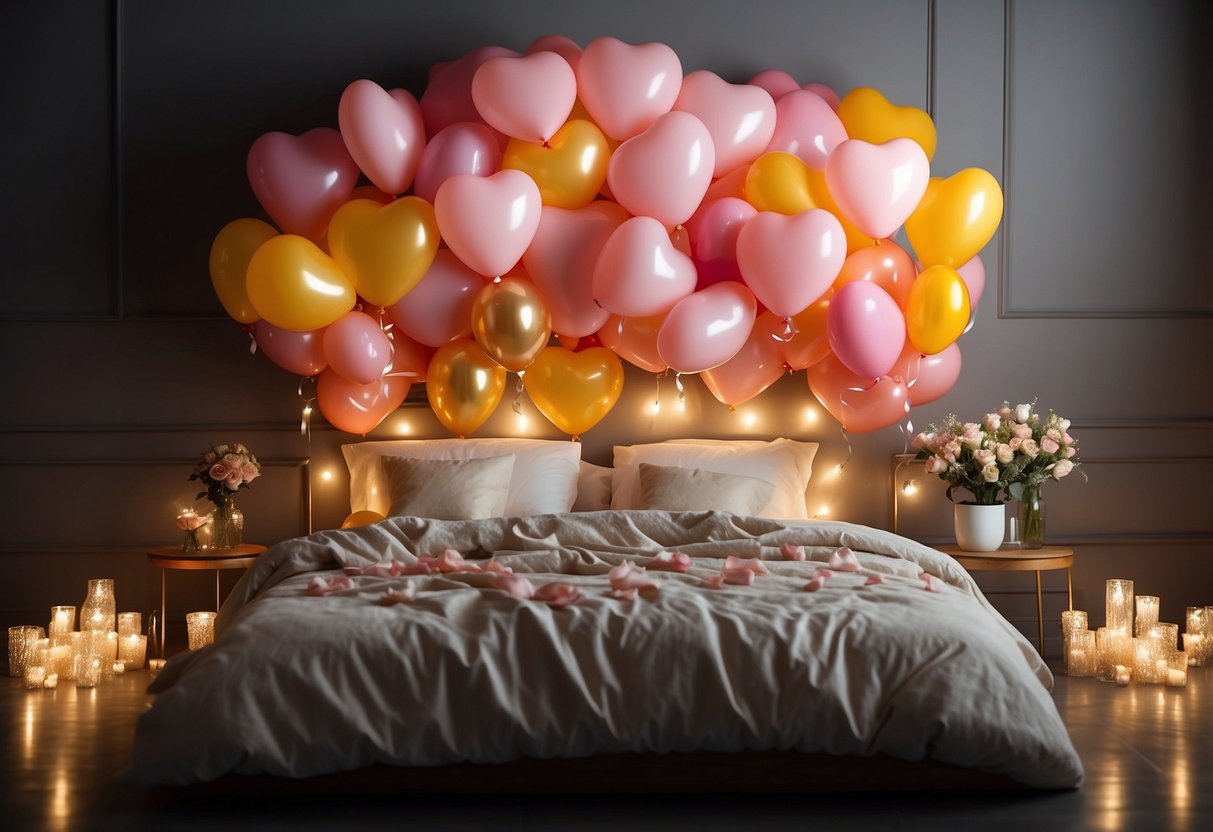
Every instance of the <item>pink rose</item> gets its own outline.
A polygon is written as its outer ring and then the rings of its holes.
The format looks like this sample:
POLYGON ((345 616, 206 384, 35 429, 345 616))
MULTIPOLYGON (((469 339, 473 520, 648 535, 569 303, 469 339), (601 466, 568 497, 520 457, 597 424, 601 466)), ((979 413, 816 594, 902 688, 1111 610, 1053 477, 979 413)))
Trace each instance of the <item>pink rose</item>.
POLYGON ((918 433, 913 440, 913 447, 921 449, 929 446, 930 441, 934 434, 929 435, 925 433, 918 433))
POLYGON ((1077 451, 1075 447, 1068 447, 1065 451, 1065 458, 1067 459, 1071 458, 1076 455, 1077 451))
POLYGON ((1045 436, 1059 443, 1062 441, 1062 433, 1056 427, 1050 427, 1045 432, 1045 436))
POLYGON ((1019 450, 1023 441, 1020 437, 1012 437, 1007 444, 1011 451, 1015 452, 1019 450))
POLYGON ((202 458, 204 463, 209 466, 215 462, 218 457, 213 451, 209 451, 204 453, 202 458))
POLYGON ((1013 413, 1012 409, 1009 406, 1005 405, 1000 407, 997 412, 1001 419, 1009 419, 1012 417, 1013 413))
POLYGON ((973 449, 980 447, 982 439, 979 425, 975 423, 966 423, 964 427, 964 431, 961 437, 961 441, 964 446, 973 449))
POLYGON ((934 474, 939 474, 945 472, 948 468, 948 462, 942 457, 937 455, 929 457, 926 461, 925 466, 927 473, 934 474))
POLYGON ((1062 442, 1068 445, 1073 444, 1074 440, 1068 433, 1063 433, 1062 442))
POLYGON ((1035 458, 1041 450, 1035 440, 1029 438, 1023 440, 1020 446, 1020 452, 1022 453, 1030 459, 1035 458))
POLYGON ((986 430, 993 432, 998 430, 1001 424, 1001 416, 997 413, 989 413, 984 416, 983 423, 986 430))
POLYGON ((1015 424, 1012 428, 1012 436, 1021 439, 1031 439, 1032 433, 1030 426, 1023 424, 1015 424))
POLYGON ((258 466, 250 462, 245 462, 241 468, 242 477, 244 482, 250 483, 260 475, 260 471, 258 466))
POLYGON ((1005 443, 999 443, 995 450, 995 455, 998 462, 1005 465, 1011 462, 1014 456, 1014 449, 1005 443))
POLYGON ((985 448, 974 451, 973 455, 978 464, 984 467, 994 462, 995 462, 995 452, 985 448))
POLYGON ((227 489, 234 491, 238 489, 243 481, 242 474, 239 467, 229 468, 224 479, 224 484, 227 489))
POLYGON ((996 464, 991 462, 991 463, 985 466, 981 470, 981 475, 984 481, 990 483, 997 482, 1000 474, 999 470, 996 464))
POLYGON ((1046 454, 1051 455, 1055 453, 1059 450, 1060 446, 1054 439, 1046 435, 1040 442, 1040 449, 1046 454))
POLYGON ((216 482, 223 482, 228 475, 228 468, 221 462, 215 462, 210 468, 208 475, 210 479, 216 482))
POLYGON ((961 444, 956 440, 951 440, 944 445, 943 451, 942 455, 947 462, 955 462, 961 451, 961 444))
POLYGON ((1068 459, 1061 459, 1052 466, 1052 476, 1056 479, 1060 479, 1070 474, 1074 466, 1068 459))

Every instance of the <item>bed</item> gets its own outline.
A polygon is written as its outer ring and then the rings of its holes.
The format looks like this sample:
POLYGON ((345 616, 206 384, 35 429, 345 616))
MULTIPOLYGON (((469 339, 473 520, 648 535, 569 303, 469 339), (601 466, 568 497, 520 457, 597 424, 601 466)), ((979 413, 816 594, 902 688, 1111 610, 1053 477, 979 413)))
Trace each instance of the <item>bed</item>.
POLYGON ((185 785, 237 774, 305 778, 384 766, 418 773, 459 768, 706 754, 727 761, 757 754, 860 760, 928 761, 1003 776, 1033 788, 1074 788, 1082 781, 1082 766, 1048 692, 1053 678, 1031 645, 992 608, 967 573, 945 554, 877 528, 805 518, 802 500, 816 446, 784 440, 746 443, 676 442, 616 448, 613 469, 582 464, 575 444, 535 440, 451 440, 455 444, 392 442, 348 445, 352 508, 388 515, 382 522, 285 541, 270 548, 238 583, 221 611, 214 645, 173 658, 151 686, 157 701, 138 723, 133 761, 123 779, 139 785, 185 785))

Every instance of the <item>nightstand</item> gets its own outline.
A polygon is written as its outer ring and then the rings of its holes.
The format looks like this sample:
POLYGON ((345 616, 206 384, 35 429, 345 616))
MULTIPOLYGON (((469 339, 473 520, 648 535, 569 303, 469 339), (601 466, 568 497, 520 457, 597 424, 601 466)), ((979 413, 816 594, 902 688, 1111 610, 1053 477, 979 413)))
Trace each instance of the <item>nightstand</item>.
POLYGON ((1041 571, 1065 569, 1067 574, 1068 608, 1073 609, 1072 579, 1071 570, 1074 560, 1074 550, 1068 547, 1044 546, 1038 549, 1006 548, 991 552, 971 552, 962 550, 957 547, 935 547, 940 551, 947 553, 968 571, 1034 571, 1036 575, 1036 595, 1038 619, 1039 649, 1043 658, 1045 651, 1041 571))
POLYGON ((161 569, 161 594, 160 621, 160 658, 164 657, 165 646, 166 608, 166 575, 168 570, 215 570, 215 582, 216 612, 220 606, 220 571, 230 569, 245 569, 251 566, 266 549, 264 545, 244 544, 237 547, 225 549, 214 549, 195 552, 183 552, 179 546, 158 547, 147 550, 146 555, 151 564, 161 569))

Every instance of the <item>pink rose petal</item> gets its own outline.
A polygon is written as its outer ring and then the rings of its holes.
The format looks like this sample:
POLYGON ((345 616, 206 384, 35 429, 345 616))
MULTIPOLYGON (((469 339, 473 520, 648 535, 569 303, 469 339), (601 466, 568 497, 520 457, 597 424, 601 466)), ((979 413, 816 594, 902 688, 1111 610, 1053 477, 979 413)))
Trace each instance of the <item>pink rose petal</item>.
POLYGON ((636 589, 642 593, 658 591, 658 587, 646 579, 646 571, 642 568, 638 568, 630 561, 624 561, 611 569, 608 575, 612 589, 636 589))
POLYGON ((578 602, 582 599, 582 594, 576 587, 564 582, 553 582, 541 586, 533 595, 534 600, 545 602, 553 609, 559 609, 578 602))
POLYGON ((827 568, 822 567, 815 570, 814 577, 824 582, 826 580, 834 576, 834 572, 827 568))
POLYGON ((660 571, 685 572, 691 567, 691 559, 689 555, 678 551, 662 551, 645 564, 646 569, 660 571))
POLYGON ((535 596, 535 588, 526 578, 511 574, 499 574, 494 577, 494 587, 501 589, 514 596, 527 601, 535 596))
POLYGON ((781 546, 781 555, 784 560, 791 561, 805 561, 806 555, 803 546, 786 543, 781 546))
POLYGON ((879 574, 870 574, 865 581, 864 586, 880 585, 885 583, 884 577, 879 574))
POLYGON ((307 596, 320 597, 338 591, 351 588, 353 584, 349 578, 344 576, 336 576, 329 578, 322 576, 317 576, 312 578, 304 592, 307 596))
POLYGON ((723 574, 707 576, 699 585, 701 588, 710 589, 722 589, 726 580, 723 574))
POLYGON ((732 556, 728 556, 723 567, 723 571, 744 569, 749 571, 753 574, 762 575, 768 575, 769 571, 763 562, 758 558, 753 558, 745 559, 732 556))
POLYGON ((410 580, 405 582, 404 586, 400 589, 388 592, 376 599, 375 604, 382 606, 393 606, 399 604, 406 604, 411 603, 416 599, 417 591, 415 583, 410 580))
POLYGON ((747 567, 735 568, 731 569, 727 567, 722 570, 723 582, 732 585, 748 586, 752 585, 755 573, 747 567))
POLYGON ((806 583, 803 590, 807 592, 814 592, 818 591, 824 587, 824 582, 820 577, 815 577, 806 583))
POLYGON ((637 596, 637 589, 612 589, 605 592, 604 595, 617 600, 626 601, 634 601, 637 596))
POLYGON ((829 567, 835 571, 852 572, 856 572, 861 568, 858 560, 852 551, 846 547, 838 547, 831 555, 829 562, 829 567))
POLYGON ((495 574, 513 574, 512 568, 501 563, 494 558, 490 558, 488 562, 482 567, 482 571, 495 574))

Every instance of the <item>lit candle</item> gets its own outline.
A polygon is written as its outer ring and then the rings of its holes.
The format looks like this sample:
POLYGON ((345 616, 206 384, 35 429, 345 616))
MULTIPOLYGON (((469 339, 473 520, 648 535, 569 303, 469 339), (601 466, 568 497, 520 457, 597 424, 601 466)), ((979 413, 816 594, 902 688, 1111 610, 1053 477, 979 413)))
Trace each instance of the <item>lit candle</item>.
POLYGON ((39 664, 27 666, 24 675, 24 681, 27 689, 41 689, 46 675, 46 668, 39 664))
POLYGON ((26 669, 34 660, 39 640, 46 634, 41 626, 23 625, 8 628, 9 676, 23 677, 26 669))
POLYGON ((186 618, 189 650, 193 651, 211 644, 214 639, 214 621, 217 613, 210 611, 188 612, 186 618))
POLYGON ((137 612, 120 612, 117 618, 118 634, 120 638, 128 635, 140 633, 142 629, 141 622, 141 613, 137 612))
POLYGON ((70 670, 72 659, 71 644, 65 641, 53 642, 48 651, 48 663, 47 672, 57 674, 63 672, 65 676, 70 670))
POLYGON ((48 630, 48 636, 63 636, 73 631, 75 627, 76 606, 52 606, 51 611, 51 618, 48 630))
POLYGON ((46 689, 53 689, 57 688, 59 677, 58 673, 49 673, 44 676, 43 687, 46 689))
POLYGON ((94 688, 101 682, 102 674, 103 660, 100 655, 94 653, 84 654, 77 666, 76 682, 77 688, 94 688))
POLYGON ((1135 636, 1141 637, 1148 631, 1149 627, 1158 622, 1160 601, 1159 596, 1139 595, 1135 598, 1136 606, 1135 636))
POLYGON ((147 661, 149 671, 151 676, 154 677, 166 666, 166 660, 161 658, 152 658, 147 661))
POLYGON ((103 657, 108 659, 111 663, 117 660, 119 647, 119 634, 115 631, 105 632, 102 638, 104 647, 102 653, 103 657))
POLYGON ((111 670, 112 674, 119 675, 124 674, 126 669, 125 664, 121 661, 115 661, 112 663, 111 670))
POLYGON ((1106 626, 1111 629, 1123 630, 1127 633, 1132 633, 1133 629, 1134 602, 1133 581, 1124 579, 1108 579, 1106 583, 1106 626))
POLYGON ((1200 662, 1200 658, 1203 653, 1203 644, 1204 638, 1202 634, 1192 633, 1188 632, 1183 635, 1184 649, 1189 666, 1197 666, 1200 662))
POLYGON ((1114 679, 1117 686, 1123 687, 1128 685, 1132 677, 1132 668, 1125 665, 1117 664, 1114 669, 1114 679))
POLYGON ((1148 684, 1160 682, 1156 677, 1156 668, 1154 656, 1154 647, 1150 639, 1133 639, 1134 647, 1134 661, 1132 665, 1134 681, 1139 684, 1148 684))
POLYGON ((137 633, 121 637, 119 645, 119 657, 126 668, 133 670, 142 669, 146 652, 147 636, 137 633))
POLYGON ((1187 682, 1188 657, 1182 651, 1177 651, 1170 659, 1166 673, 1166 685, 1169 687, 1185 687, 1187 682))
POLYGON ((1096 636, 1094 631, 1084 629, 1069 632, 1066 637, 1065 671, 1067 675, 1079 677, 1089 677, 1095 674, 1096 646, 1095 642, 1096 636))

